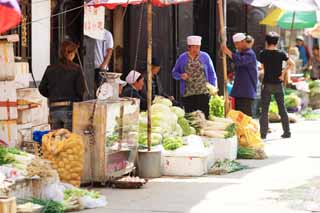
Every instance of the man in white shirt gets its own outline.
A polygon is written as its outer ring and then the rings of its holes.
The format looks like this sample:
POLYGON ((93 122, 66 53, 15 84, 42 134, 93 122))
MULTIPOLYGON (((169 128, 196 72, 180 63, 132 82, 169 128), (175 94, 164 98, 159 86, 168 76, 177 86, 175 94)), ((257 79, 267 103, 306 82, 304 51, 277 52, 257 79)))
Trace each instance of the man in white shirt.
POLYGON ((95 54, 94 58, 95 68, 95 89, 96 89, 101 85, 102 81, 102 79, 99 73, 106 70, 107 71, 109 70, 108 66, 111 59, 113 48, 113 38, 112 34, 108 30, 104 29, 104 36, 103 40, 100 40, 96 39, 95 42, 94 52, 95 54))

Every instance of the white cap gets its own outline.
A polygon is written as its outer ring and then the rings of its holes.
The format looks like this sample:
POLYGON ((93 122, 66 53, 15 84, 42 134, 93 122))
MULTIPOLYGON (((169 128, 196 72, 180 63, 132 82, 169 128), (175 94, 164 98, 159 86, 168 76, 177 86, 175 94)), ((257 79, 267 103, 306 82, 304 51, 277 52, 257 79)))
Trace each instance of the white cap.
POLYGON ((131 70, 127 76, 126 78, 126 82, 129 84, 132 84, 136 82, 139 77, 140 77, 141 73, 137 72, 139 71, 131 70))
POLYGON ((232 38, 233 40, 233 42, 238 42, 242 41, 246 39, 246 35, 243 33, 238 33, 234 34, 232 38))
POLYGON ((188 36, 187 39, 187 44, 190 45, 194 45, 201 46, 201 42, 202 38, 201 36, 197 36, 193 35, 194 36, 188 36))
POLYGON ((297 35, 296 40, 304 41, 304 37, 302 36, 298 36, 297 35))

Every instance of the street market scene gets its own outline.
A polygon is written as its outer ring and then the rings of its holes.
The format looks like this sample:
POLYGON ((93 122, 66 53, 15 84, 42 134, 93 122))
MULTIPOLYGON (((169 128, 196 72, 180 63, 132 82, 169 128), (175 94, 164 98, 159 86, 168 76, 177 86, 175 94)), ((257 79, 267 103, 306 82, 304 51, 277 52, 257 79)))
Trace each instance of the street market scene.
POLYGON ((52 213, 75 212, 147 213, 276 212, 320 212, 320 145, 319 141, 320 113, 320 0, 24 0, 0 0, 0 213, 52 213))

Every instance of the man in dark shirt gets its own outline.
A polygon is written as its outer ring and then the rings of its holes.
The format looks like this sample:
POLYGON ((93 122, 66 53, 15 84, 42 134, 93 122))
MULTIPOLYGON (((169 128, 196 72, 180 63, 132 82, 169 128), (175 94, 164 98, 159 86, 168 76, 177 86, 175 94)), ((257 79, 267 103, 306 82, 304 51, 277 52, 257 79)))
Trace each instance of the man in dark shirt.
POLYGON ((262 91, 261 95, 262 103, 262 113, 260 119, 260 128, 261 138, 265 139, 267 135, 268 129, 268 114, 271 97, 271 95, 274 95, 276 100, 281 118, 282 126, 284 132, 281 138, 290 138, 291 134, 289 126, 289 121, 287 112, 284 103, 284 93, 282 83, 284 81, 284 77, 294 65, 294 63, 287 55, 284 51, 277 49, 277 44, 279 39, 279 35, 274 32, 269 32, 266 37, 266 48, 260 52, 260 61, 264 69, 264 76, 262 84, 262 91), (282 67, 283 61, 287 61, 287 65, 284 70, 282 67))
POLYGON ((84 80, 79 65, 72 62, 75 56, 78 46, 72 42, 68 41, 64 41, 61 45, 60 52, 60 61, 58 64, 50 65, 47 68, 39 86, 39 91, 43 96, 47 97, 49 101, 50 113, 50 123, 52 129, 66 128, 67 129, 72 130, 72 102, 82 101, 83 97, 84 89, 84 80))

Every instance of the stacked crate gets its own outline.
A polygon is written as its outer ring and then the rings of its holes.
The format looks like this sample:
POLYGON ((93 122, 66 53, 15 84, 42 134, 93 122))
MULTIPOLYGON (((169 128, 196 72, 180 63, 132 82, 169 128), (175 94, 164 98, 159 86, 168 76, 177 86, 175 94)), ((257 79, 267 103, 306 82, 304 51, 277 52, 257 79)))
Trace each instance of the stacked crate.
POLYGON ((37 88, 29 88, 29 64, 26 62, 15 62, 14 59, 13 43, 6 40, 0 40, 0 142, 12 147, 19 146, 25 141, 32 141, 32 131, 35 127, 43 125, 48 126, 48 113, 47 99, 40 95, 37 88))

